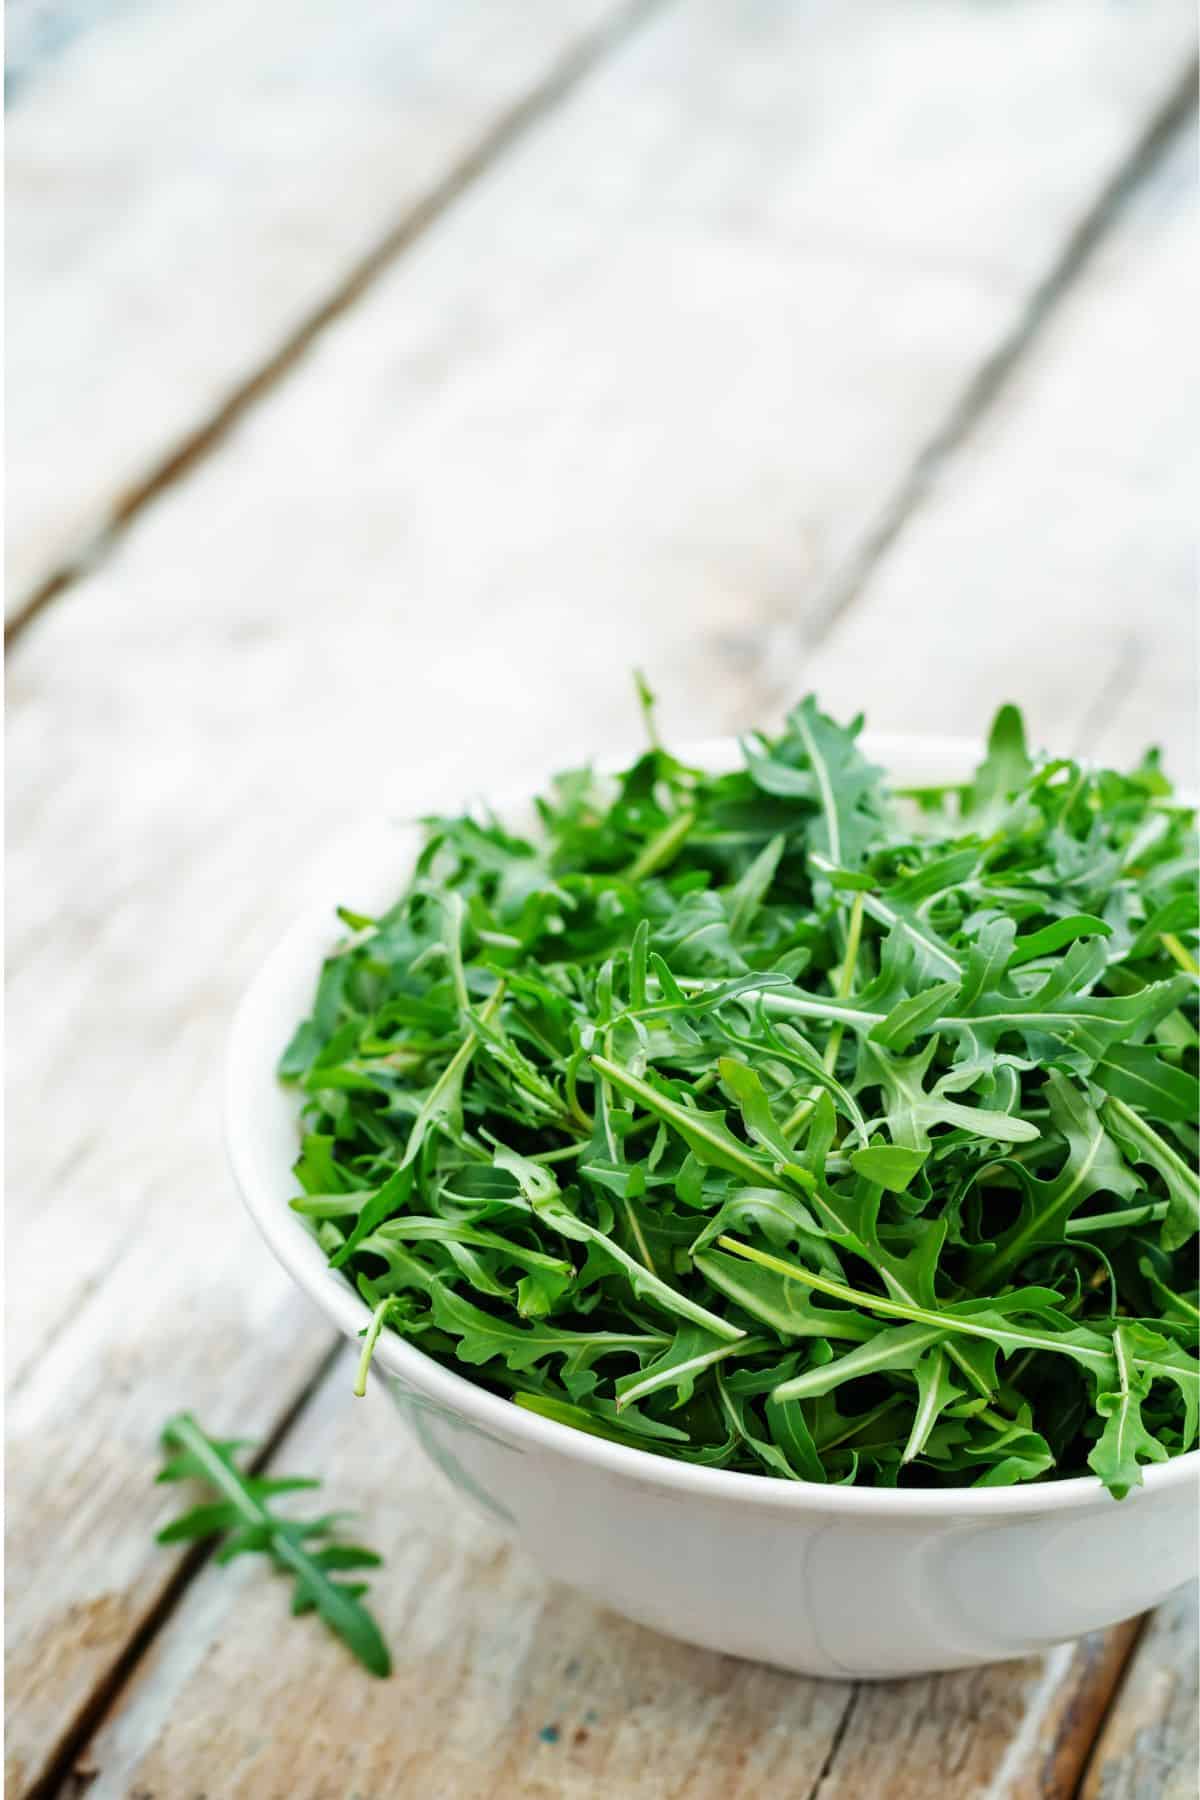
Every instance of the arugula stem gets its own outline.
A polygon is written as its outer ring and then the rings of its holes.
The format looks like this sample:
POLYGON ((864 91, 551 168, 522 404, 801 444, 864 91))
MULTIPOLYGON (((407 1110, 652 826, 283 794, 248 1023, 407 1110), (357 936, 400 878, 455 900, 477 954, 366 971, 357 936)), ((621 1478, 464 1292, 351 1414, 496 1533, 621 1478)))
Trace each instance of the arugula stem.
POLYGON ((635 688, 649 744, 654 751, 661 751, 662 745, 656 723, 656 698, 641 670, 634 670, 635 688))
MULTIPOLYGON (((842 1022, 865 1030, 883 1022, 885 1014, 851 1007, 830 998, 768 984, 760 988, 749 987, 744 990, 744 997, 759 999, 767 1012, 783 1016, 795 1016, 842 1022)), ((678 978, 678 986, 687 994, 701 995, 716 989, 721 984, 698 978, 678 978)))
MULTIPOLYGON (((868 889, 859 889, 858 895, 868 915, 889 930, 901 931, 924 950, 930 960, 940 964, 948 978, 961 980, 963 969, 961 962, 943 945, 931 931, 920 931, 915 923, 886 902, 881 895, 868 889)), ((836 864, 814 852, 810 860, 818 867, 836 874, 836 864)))
POLYGON ((1200 976, 1200 965, 1175 933, 1168 932, 1159 933, 1161 943, 1171 956, 1186 973, 1200 976))
POLYGON ((657 1276, 657 1271, 652 1256, 628 1199, 623 1199, 622 1203, 629 1229, 639 1252, 640 1259, 651 1274, 657 1276))
MULTIPOLYGON (((850 996, 860 943, 865 897, 860 890, 853 901, 847 933, 847 945, 835 988, 835 998, 844 1003, 850 996)), ((782 1125, 781 1132, 784 1138, 790 1140, 812 1111, 823 1089, 820 1084, 815 1084, 782 1125)), ((822 1061, 827 1074, 834 1073, 844 1030, 844 1020, 837 1020, 832 1027, 822 1061)))
MULTIPOLYGON (((455 1091, 473 1057, 482 1038, 470 1028, 468 1033, 429 1092, 413 1122, 401 1167, 407 1167, 418 1155, 427 1125, 438 1118, 438 1107, 444 1096, 455 1091)), ((500 1007, 505 985, 501 981, 480 1010, 480 1019, 486 1024, 500 1007)), ((468 1008, 468 1022, 471 1016, 468 1008)))
MULTIPOLYGON (((851 994, 861 935, 864 907, 864 895, 860 891, 853 902, 847 934, 847 946, 835 990, 836 998, 841 1001, 847 1001, 851 994)), ((840 1020, 834 1023, 822 1062, 828 1074, 835 1071, 838 1050, 844 1031, 844 1021, 840 1020)))
POLYGON ((1116 1136, 1127 1146, 1132 1145, 1134 1159, 1147 1161, 1162 1176, 1170 1192, 1192 1223, 1192 1230, 1200 1219, 1200 1173, 1186 1162, 1152 1125, 1116 1096, 1109 1094, 1100 1110, 1106 1121, 1114 1124, 1116 1136))
POLYGON ((1006 1432, 1012 1429, 1014 1420, 990 1407, 985 1406, 981 1408, 977 1416, 993 1426, 997 1431, 1006 1432))
POLYGON ((168 1420, 163 1432, 164 1441, 173 1443, 193 1456, 203 1469, 205 1479, 222 1494, 249 1525, 267 1527, 271 1522, 268 1513, 247 1491, 242 1481, 217 1452, 191 1413, 180 1413, 168 1420))
POLYGON ((365 1397, 368 1372, 377 1342, 384 1325, 386 1313, 393 1303, 394 1296, 388 1296, 376 1307, 369 1325, 364 1336, 363 1347, 359 1360, 353 1392, 356 1397, 365 1397))
POLYGON ((588 1142, 583 1141, 532 1154, 528 1160, 541 1164, 552 1164, 577 1158, 585 1154, 590 1146, 588 1142))
MULTIPOLYGON (((1027 1343, 1036 1335, 1028 1328, 1005 1329, 979 1324, 969 1316, 951 1315, 865 1293, 814 1273, 722 1234, 717 1241, 719 1246, 748 1260, 759 1263, 803 1284, 860 1308, 887 1316, 935 1326, 951 1334, 955 1332, 1003 1344, 1011 1337, 1017 1343, 1027 1343)), ((1034 1347, 1064 1353, 1100 1368, 1106 1368, 1111 1359, 1107 1351, 1074 1344, 1069 1346, 1057 1343, 1053 1333, 1043 1333, 1034 1347)))
POLYGON ((900 1396, 894 1396, 878 1404, 866 1413, 854 1419, 846 1429, 828 1437, 814 1437, 815 1446, 822 1451, 838 1448, 875 1424, 882 1418, 905 1407, 907 1403, 900 1396))
POLYGON ((597 1071, 614 1085, 671 1125, 690 1143, 699 1143, 706 1154, 719 1156, 722 1166, 749 1179, 752 1184, 773 1187, 789 1193, 815 1186, 813 1178, 808 1172, 789 1165, 787 1175, 779 1173, 771 1162, 756 1155, 722 1125, 713 1125, 714 1115, 690 1109, 657 1090, 628 1070, 599 1056, 590 1059, 597 1071))
POLYGON ((625 872, 625 879, 631 883, 639 882, 669 863, 683 844, 696 822, 696 813, 689 809, 679 814, 646 844, 625 872))
POLYGON ((477 926, 475 934, 480 942, 494 947, 520 951, 524 948, 522 940, 509 934, 477 926))
POLYGON ((1069 1238, 1083 1238, 1098 1232, 1125 1228, 1147 1221, 1157 1221, 1166 1217, 1169 1203, 1163 1201, 1070 1220, 1064 1225, 1064 1235, 1069 1238))
POLYGON ((465 907, 461 896, 456 890, 452 889, 439 896, 448 927, 446 950, 454 984, 460 1015, 465 1018, 470 1018, 470 1005, 464 972, 462 949, 462 936, 465 917, 465 907))

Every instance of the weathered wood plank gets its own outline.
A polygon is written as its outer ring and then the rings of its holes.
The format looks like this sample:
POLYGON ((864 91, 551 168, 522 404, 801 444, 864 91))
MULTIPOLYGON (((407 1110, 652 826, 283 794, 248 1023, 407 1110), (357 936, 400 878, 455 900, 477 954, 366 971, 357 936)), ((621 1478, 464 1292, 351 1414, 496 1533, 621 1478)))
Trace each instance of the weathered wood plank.
POLYGON ((146 514, 107 565, 35 623, 13 662, 11 706, 11 1026, 25 1053, 12 1075, 10 1519, 21 1556, 10 1560, 10 1753, 27 1780, 112 1669, 123 1633, 154 1609, 171 1564, 152 1548, 154 1427, 171 1408, 223 1392, 253 1431, 287 1406, 324 1339, 239 1226, 215 1144, 213 1076, 233 995, 279 926, 319 887, 335 834, 361 808, 421 806, 486 773, 488 786, 628 733, 612 724, 629 664, 642 661, 665 689, 668 727, 712 731, 756 716, 771 645, 868 529, 876 508, 983 355, 1012 328, 1058 239, 1139 133, 1192 27, 1185 9, 1165 3, 1134 19, 1088 8, 768 8, 752 16, 730 1, 663 18, 447 218, 210 462, 146 514), (986 263, 964 232, 960 184, 989 194, 1000 223, 986 263), (1028 115, 1031 63, 1056 93, 1054 124, 1028 115), (110 1592, 111 1633, 71 1611, 110 1592), (948 65, 958 72, 952 116, 943 115, 948 65), (886 278, 891 310, 883 333, 875 292, 886 278), (46 1509, 62 1455, 69 1478, 46 1509), (863 195, 848 227, 842 199, 863 195))
POLYGON ((622 22, 642 10, 618 0, 457 0, 434 6, 423 0, 361 0, 351 11, 328 0, 301 7, 274 0, 247 9, 236 0, 182 0, 168 7, 115 8, 20 95, 7 135, 8 431, 7 606, 11 618, 45 580, 81 556, 162 464, 178 454, 291 339, 304 337, 344 283, 353 286, 363 264, 400 241, 444 188, 453 191, 528 105, 560 88, 622 22))
POLYGON ((88 31, 103 25, 121 0, 11 0, 5 11, 4 76, 5 102, 8 107, 25 92, 29 83, 43 73, 88 31))
POLYGON ((456 1502, 406 1439, 386 1397, 373 1387, 365 1404, 351 1400, 352 1368, 342 1361, 287 1449, 285 1461, 328 1471, 330 1492, 360 1507, 362 1534, 387 1556, 371 1595, 396 1657, 392 1679, 373 1683, 319 1627, 286 1624, 287 1593, 262 1570, 208 1571, 139 1671, 120 1709, 89 1748, 87 1763, 98 1770, 88 1800, 126 1800, 135 1792, 182 1800, 198 1788, 227 1800, 320 1800, 437 1794, 447 1800, 509 1800, 509 1796, 620 1800, 747 1800, 766 1791, 805 1798, 829 1749, 850 1690, 845 1684, 812 1682, 668 1642, 543 1579, 527 1560, 456 1502))
MULTIPOLYGON (((190 1208, 175 1211, 175 1242, 165 1253, 179 1270, 163 1269, 164 1242, 154 1238, 123 1267, 111 1304, 85 1303, 72 1331, 41 1344, 38 1374, 7 1407, 6 1504, 6 1652, 9 1670, 5 1790, 14 1797, 26 1793, 53 1764, 59 1744, 73 1731, 119 1663, 126 1646, 160 1604, 177 1570, 177 1558, 152 1553, 152 1535, 172 1508, 169 1496, 153 1486, 157 1436, 175 1397, 202 1412, 238 1417, 238 1432, 265 1437, 319 1368, 330 1340, 316 1313, 299 1303, 291 1281, 262 1256, 259 1242, 215 1171, 210 1124, 197 1154, 210 1178, 192 1192, 190 1208)), ((196 1149, 196 1131, 181 1134, 180 1153, 196 1149)), ((217 1099, 207 1082, 197 1092, 214 1107, 217 1099)))
POLYGON ((1195 141, 1185 131, 1130 203, 1090 265, 969 442, 934 481, 924 505, 884 559, 860 601, 807 662, 806 677, 836 708, 863 706, 880 728, 972 732, 989 709, 1009 698, 1024 700, 1037 738, 1116 759, 1135 759, 1149 742, 1161 742, 1179 776, 1194 780, 1196 749, 1194 503, 1200 459, 1194 425, 1200 394, 1200 368, 1194 355, 1191 262, 1196 228, 1195 141))
MULTIPOLYGON (((377 4, 348 18, 328 1, 298 13, 277 0, 255 10, 193 3, 118 17, 50 72, 15 113, 9 151, 10 434, 21 450, 9 474, 10 593, 15 603, 89 542, 148 476, 316 311, 353 264, 405 219, 516 103, 604 19, 608 0, 503 8, 459 0, 453 9, 377 4)), ((971 328, 954 282, 932 277, 968 269, 1000 298, 1054 250, 1108 158, 1120 158, 1130 127, 1178 66, 1193 25, 1180 0, 1158 0, 1132 17, 1072 0, 1000 13, 927 1, 868 37, 824 6, 789 27, 770 4, 743 18, 742 72, 725 79, 700 8, 656 39, 676 64, 673 102, 647 106, 647 94, 625 85, 597 121, 592 195, 560 190, 568 211, 547 210, 547 280, 589 248, 588 204, 629 210, 632 284, 600 282, 594 319, 629 356, 643 340, 660 390, 694 354, 695 323, 664 362, 651 294, 674 302, 694 286, 693 319, 723 311, 738 361, 711 370, 727 411, 738 412, 738 393, 783 432, 821 407, 826 485, 846 482, 877 436, 841 433, 823 392, 793 381, 761 324, 785 306, 789 336, 822 334, 839 315, 860 316, 858 376, 865 389, 886 379, 867 354, 884 290, 896 340, 911 337, 914 364, 925 355, 928 328, 953 336, 971 328), (702 116, 713 130, 686 179, 657 190, 657 153, 702 116), (746 257, 767 222, 791 254, 771 280, 746 257), (850 285, 821 272, 819 255, 871 245, 850 285), (927 264, 927 292, 891 290, 897 257, 927 264), (631 195, 619 170, 651 158, 651 180, 631 195), (812 180, 797 183, 788 167, 800 142, 812 180), (896 116, 921 120, 894 154, 896 116), (803 29, 805 61, 792 56, 788 31, 803 29), (762 405, 755 376, 765 364, 773 382, 762 405), (742 242, 742 277, 724 239, 742 242), (643 224, 660 233, 649 263, 643 224), (796 100, 786 131, 775 122, 796 100)), ((793 525, 804 575, 805 539, 822 525, 816 493, 793 525)), ((810 552, 840 551, 817 535, 810 552)))
POLYGON ((884 1794, 888 1800, 960 1800, 986 1795, 989 1800, 1071 1800, 1097 1727, 1129 1654, 1138 1626, 1133 1622, 1022 1661, 951 1674, 860 1688, 828 1771, 812 1800, 866 1800, 884 1794))
POLYGON ((1080 1792, 1080 1800, 1193 1800, 1200 1785, 1200 1705, 1200 1597, 1194 1584, 1184 1588, 1158 1610, 1149 1623, 1096 1747, 1080 1792))

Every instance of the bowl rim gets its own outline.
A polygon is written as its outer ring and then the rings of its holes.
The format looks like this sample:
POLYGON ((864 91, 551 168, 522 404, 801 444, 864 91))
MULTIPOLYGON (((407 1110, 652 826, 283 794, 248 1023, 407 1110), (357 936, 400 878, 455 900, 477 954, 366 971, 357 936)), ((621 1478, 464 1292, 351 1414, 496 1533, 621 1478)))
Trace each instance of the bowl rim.
MULTIPOLYGON (((522 1408, 430 1357, 392 1331, 379 1335, 373 1365, 507 1447, 551 1454, 644 1487, 792 1512, 876 1518, 880 1522, 952 1517, 978 1519, 1076 1511, 1114 1503, 1098 1477, 1088 1475, 1002 1488, 956 1487, 909 1490, 818 1484, 700 1466, 612 1442, 522 1408)), ((293 1156, 280 1163, 279 1146, 266 1122, 285 1094, 274 1073, 278 1056, 297 1020, 295 993, 311 994, 318 959, 333 942, 336 897, 307 908, 284 933, 251 978, 234 1013, 225 1062, 223 1122, 228 1159, 244 1204, 276 1259, 298 1285, 349 1339, 360 1337, 372 1312, 342 1275, 332 1270, 302 1217, 291 1210, 293 1156)), ((417 824, 379 816, 362 821, 344 838, 344 872, 338 886, 350 892, 356 879, 381 881, 385 861, 392 883, 401 878, 420 836, 417 824)), ((938 780, 958 781, 983 751, 979 742, 961 738, 863 733, 862 748, 881 761, 907 757, 930 764, 938 780)), ((1143 1483, 1122 1504, 1181 1489, 1200 1474, 1199 1448, 1143 1468, 1143 1483)), ((699 765, 737 766, 738 739, 714 738, 680 746, 679 757, 699 765)), ((497 799, 498 810, 529 804, 530 788, 497 799)), ((592 758, 602 772, 619 769, 627 758, 592 758)))

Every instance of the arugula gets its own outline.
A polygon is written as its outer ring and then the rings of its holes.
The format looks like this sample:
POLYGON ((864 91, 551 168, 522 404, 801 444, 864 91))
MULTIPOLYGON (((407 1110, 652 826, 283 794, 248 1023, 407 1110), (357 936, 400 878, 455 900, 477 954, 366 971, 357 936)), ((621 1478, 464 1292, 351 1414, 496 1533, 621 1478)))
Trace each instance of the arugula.
POLYGON ((384 1333, 395 1332, 524 1408, 655 1454, 790 1479, 911 1486, 993 1485, 1095 1471, 1117 1497, 1138 1484, 1141 1468, 1194 1443, 1200 1391, 1197 1345, 1197 913, 1195 821, 1151 756, 1128 775, 1031 754, 1017 709, 1001 709, 979 771, 965 782, 896 793, 859 749, 860 720, 842 728, 805 698, 778 735, 748 734, 742 769, 718 775, 688 766, 661 745, 643 682, 650 747, 614 778, 583 768, 558 776, 537 805, 537 830, 523 837, 486 811, 427 820, 425 845, 410 884, 380 918, 342 910, 349 935, 331 953, 279 1068, 304 1107, 295 1207, 372 1308, 358 1386, 384 1333))
POLYGON ((196 1505, 165 1526, 156 1536, 161 1545, 221 1537, 215 1560, 224 1564, 247 1552, 267 1554, 276 1568, 294 1577, 292 1614, 314 1611, 371 1673, 382 1678, 390 1673, 390 1655, 374 1619, 361 1602, 366 1584, 335 1580, 335 1573, 378 1566, 381 1560, 374 1552, 336 1537, 336 1514, 301 1520, 275 1512, 269 1502, 278 1494, 320 1487, 314 1478, 249 1476, 238 1468, 234 1454, 244 1446, 239 1440, 212 1439, 189 1413, 181 1413, 168 1420, 161 1437, 167 1460, 157 1478, 158 1482, 193 1481, 203 1483, 220 1498, 196 1505))

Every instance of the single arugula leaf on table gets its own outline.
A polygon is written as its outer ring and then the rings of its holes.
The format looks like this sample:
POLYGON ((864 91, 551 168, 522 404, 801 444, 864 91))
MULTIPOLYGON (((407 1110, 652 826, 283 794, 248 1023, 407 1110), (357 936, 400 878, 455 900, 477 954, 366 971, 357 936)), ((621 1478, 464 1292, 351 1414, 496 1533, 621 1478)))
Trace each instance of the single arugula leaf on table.
POLYGON ((390 1674, 391 1657, 374 1618, 362 1603, 366 1584, 336 1580, 338 1573, 379 1566, 381 1560, 374 1552, 336 1536, 336 1515, 328 1514, 305 1520, 281 1514, 270 1505, 273 1498, 284 1493, 319 1488, 319 1480, 302 1477, 270 1477, 247 1474, 238 1467, 235 1453, 245 1447, 240 1441, 211 1438, 191 1415, 183 1412, 169 1419, 162 1432, 162 1444, 168 1460, 156 1479, 160 1482, 190 1481, 205 1486, 219 1497, 192 1507, 159 1531, 157 1541, 165 1545, 219 1537, 216 1560, 224 1564, 245 1553, 261 1553, 294 1580, 292 1611, 298 1615, 312 1610, 370 1672, 380 1678, 390 1674))

